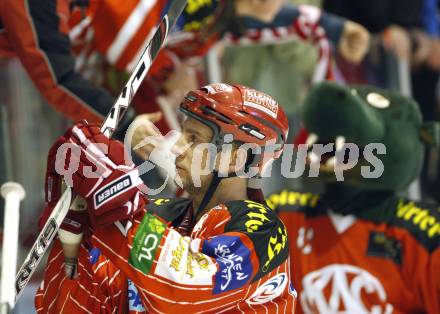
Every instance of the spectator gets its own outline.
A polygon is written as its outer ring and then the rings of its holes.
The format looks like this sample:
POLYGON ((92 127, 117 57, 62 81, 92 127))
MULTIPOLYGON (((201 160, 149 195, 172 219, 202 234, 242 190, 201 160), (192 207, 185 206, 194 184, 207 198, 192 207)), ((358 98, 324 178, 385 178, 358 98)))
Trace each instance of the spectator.
POLYGON ((395 78, 389 76, 389 67, 384 61, 385 59, 382 53, 382 47, 402 60, 410 61, 411 55, 411 41, 410 34, 408 30, 417 26, 420 24, 420 18, 423 4, 423 0, 406 0, 402 1, 392 0, 369 1, 363 0, 358 1, 336 0, 324 0, 324 9, 332 13, 340 15, 353 20, 366 27, 372 34, 376 35, 372 41, 372 53, 368 61, 364 67, 355 67, 344 62, 341 63, 341 69, 349 82, 366 83, 370 83, 388 87, 392 87, 395 78))
POLYGON ((112 97, 106 90, 94 86, 75 71, 75 60, 71 53, 68 32, 67 18, 69 14, 69 0, 41 0, 37 1, 27 0, 0 0, 0 55, 4 57, 17 56, 25 68, 31 79, 49 104, 64 115, 73 120, 86 119, 92 122, 100 121, 108 113, 113 101, 112 97))

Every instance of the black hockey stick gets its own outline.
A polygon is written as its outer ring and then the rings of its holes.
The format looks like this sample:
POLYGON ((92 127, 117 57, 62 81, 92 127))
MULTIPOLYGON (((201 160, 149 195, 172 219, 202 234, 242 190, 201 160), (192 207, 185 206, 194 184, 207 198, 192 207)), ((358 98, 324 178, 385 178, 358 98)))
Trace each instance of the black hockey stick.
MULTIPOLYGON (((167 13, 162 20, 150 42, 145 49, 135 69, 118 98, 113 105, 100 130, 107 136, 110 137, 114 131, 129 105, 152 64, 153 61, 166 40, 168 34, 181 14, 188 0, 174 0, 171 5, 167 13)), ((73 200, 72 190, 68 187, 63 194, 52 212, 20 269, 16 277, 15 288, 16 301, 27 284, 57 232, 68 211, 73 200)))

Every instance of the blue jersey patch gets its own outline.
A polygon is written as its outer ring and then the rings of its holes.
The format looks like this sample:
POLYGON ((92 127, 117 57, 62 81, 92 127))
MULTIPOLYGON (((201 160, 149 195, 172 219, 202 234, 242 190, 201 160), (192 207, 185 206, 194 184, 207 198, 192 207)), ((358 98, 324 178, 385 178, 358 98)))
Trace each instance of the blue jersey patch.
POLYGON ((89 250, 89 257, 91 265, 93 265, 97 262, 99 257, 101 254, 100 250, 97 248, 93 248, 89 250))
POLYGON ((250 280, 253 273, 253 267, 250 258, 251 253, 248 247, 245 246, 237 236, 218 236, 204 242, 202 253, 215 258, 220 268, 220 269, 215 276, 215 284, 213 292, 215 294, 237 289, 245 285, 250 280))
POLYGON ((145 310, 141 302, 141 300, 140 295, 137 289, 131 280, 128 280, 128 293, 129 309, 130 311, 145 312, 145 310))

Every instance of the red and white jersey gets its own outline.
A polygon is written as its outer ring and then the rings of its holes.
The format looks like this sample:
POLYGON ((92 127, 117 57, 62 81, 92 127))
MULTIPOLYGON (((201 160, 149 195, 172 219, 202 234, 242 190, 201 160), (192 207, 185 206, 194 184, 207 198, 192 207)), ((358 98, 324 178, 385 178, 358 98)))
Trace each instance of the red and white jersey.
POLYGON ((279 212, 280 217, 286 226, 289 235, 293 282, 299 293, 298 313, 368 313, 397 314, 424 313, 435 314, 440 313, 440 211, 438 205, 415 203, 404 199, 392 198, 385 208, 372 208, 366 217, 359 213, 355 215, 340 215, 329 210, 319 194, 305 193, 285 190, 268 196, 268 203, 279 212))
POLYGON ((95 229, 91 241, 94 248, 81 247, 78 269, 79 277, 73 281, 65 277, 64 258, 59 242, 53 248, 46 267, 44 280, 37 294, 35 302, 38 313, 193 313, 199 312, 224 313, 294 313, 296 293, 290 283, 290 265, 288 257, 288 241, 285 228, 275 213, 266 206, 250 201, 234 201, 214 207, 201 217, 195 225, 186 219, 191 208, 191 201, 187 199, 157 199, 146 205, 147 211, 141 212, 135 220, 126 222, 125 227, 120 223, 95 229), (189 237, 184 230, 188 224, 189 237))

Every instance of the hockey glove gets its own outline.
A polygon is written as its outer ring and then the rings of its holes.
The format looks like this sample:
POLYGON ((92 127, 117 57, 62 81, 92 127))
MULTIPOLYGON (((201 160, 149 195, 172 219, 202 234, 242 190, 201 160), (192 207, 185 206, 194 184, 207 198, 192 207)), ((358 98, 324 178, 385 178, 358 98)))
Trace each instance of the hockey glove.
MULTIPOLYGON (((49 151, 47 162, 45 182, 45 207, 42 214, 40 215, 38 225, 40 230, 42 229, 57 203, 62 193, 62 177, 56 173, 55 166, 55 160, 58 147, 65 142, 65 138, 63 136, 55 143, 49 151)), ((90 225, 85 206, 83 211, 76 211, 70 210, 60 227, 60 229, 70 232, 76 235, 79 235, 88 230, 88 226, 90 225)))
POLYGON ((98 126, 80 122, 70 129, 59 139, 51 149, 54 171, 48 171, 50 180, 56 184, 45 184, 51 190, 46 194, 50 195, 49 201, 60 194, 59 182, 62 176, 66 183, 73 188, 73 191, 86 200, 88 212, 92 226, 109 224, 113 222, 130 218, 142 209, 144 205, 144 200, 138 188, 142 183, 139 177, 138 172, 131 160, 125 157, 124 147, 121 142, 107 138, 100 130, 98 126))

